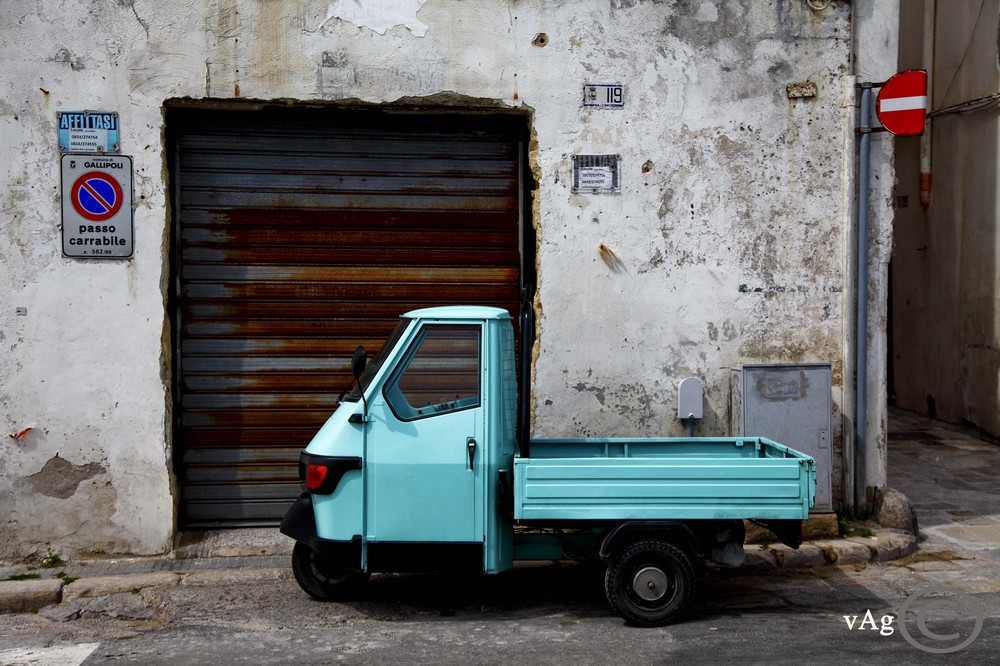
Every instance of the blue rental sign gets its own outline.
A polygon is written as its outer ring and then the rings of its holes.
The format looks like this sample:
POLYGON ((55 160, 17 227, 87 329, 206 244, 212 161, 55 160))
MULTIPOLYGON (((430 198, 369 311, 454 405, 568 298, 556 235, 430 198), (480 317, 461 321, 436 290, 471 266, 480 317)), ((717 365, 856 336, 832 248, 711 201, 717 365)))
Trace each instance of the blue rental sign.
POLYGON ((66 111, 57 113, 58 140, 60 153, 120 153, 119 120, 117 112, 97 111, 66 111))

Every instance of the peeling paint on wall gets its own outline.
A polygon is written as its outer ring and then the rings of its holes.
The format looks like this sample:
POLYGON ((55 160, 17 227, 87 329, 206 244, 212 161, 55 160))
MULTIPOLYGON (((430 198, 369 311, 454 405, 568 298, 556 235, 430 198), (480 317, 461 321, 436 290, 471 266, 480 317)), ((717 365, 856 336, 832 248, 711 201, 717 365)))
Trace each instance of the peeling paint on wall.
POLYGON ((427 0, 336 0, 330 4, 326 17, 319 26, 321 28, 334 18, 339 19, 357 26, 367 28, 381 35, 397 25, 404 25, 414 36, 422 37, 426 34, 428 26, 418 20, 416 14, 427 0))
POLYGON ((88 463, 84 465, 75 465, 58 455, 47 461, 40 471, 25 478, 37 493, 59 499, 67 499, 76 493, 78 487, 84 481, 106 472, 105 468, 96 463, 88 463))

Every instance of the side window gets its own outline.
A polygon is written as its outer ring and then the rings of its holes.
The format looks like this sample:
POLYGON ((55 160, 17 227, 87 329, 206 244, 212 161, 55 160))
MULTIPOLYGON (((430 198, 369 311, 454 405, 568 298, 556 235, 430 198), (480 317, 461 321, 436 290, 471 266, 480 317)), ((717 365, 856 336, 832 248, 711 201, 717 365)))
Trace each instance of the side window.
POLYGON ((438 326, 430 325, 422 329, 405 357, 386 384, 383 394, 393 412, 400 420, 407 421, 480 406, 480 326, 438 326))

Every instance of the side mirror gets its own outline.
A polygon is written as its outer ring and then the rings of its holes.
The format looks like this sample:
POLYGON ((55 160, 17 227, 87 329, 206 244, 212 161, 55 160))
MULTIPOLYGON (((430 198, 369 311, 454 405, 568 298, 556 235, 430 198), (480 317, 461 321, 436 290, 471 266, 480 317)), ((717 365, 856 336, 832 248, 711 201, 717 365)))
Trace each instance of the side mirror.
POLYGON ((362 374, 366 368, 367 360, 367 353, 363 346, 358 346, 355 350, 352 357, 351 367, 353 376, 356 381, 359 381, 362 374))

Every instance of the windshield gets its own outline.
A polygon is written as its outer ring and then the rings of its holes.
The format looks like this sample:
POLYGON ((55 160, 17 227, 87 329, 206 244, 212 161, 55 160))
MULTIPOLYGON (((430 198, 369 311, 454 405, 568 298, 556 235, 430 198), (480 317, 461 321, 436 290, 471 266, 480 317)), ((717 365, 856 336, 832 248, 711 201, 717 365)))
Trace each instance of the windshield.
POLYGON ((409 325, 412 320, 406 319, 400 319, 391 335, 368 363, 360 379, 360 383, 356 383, 344 400, 355 402, 360 399, 362 391, 366 390, 371 381, 375 377, 388 354, 393 348, 409 325))

